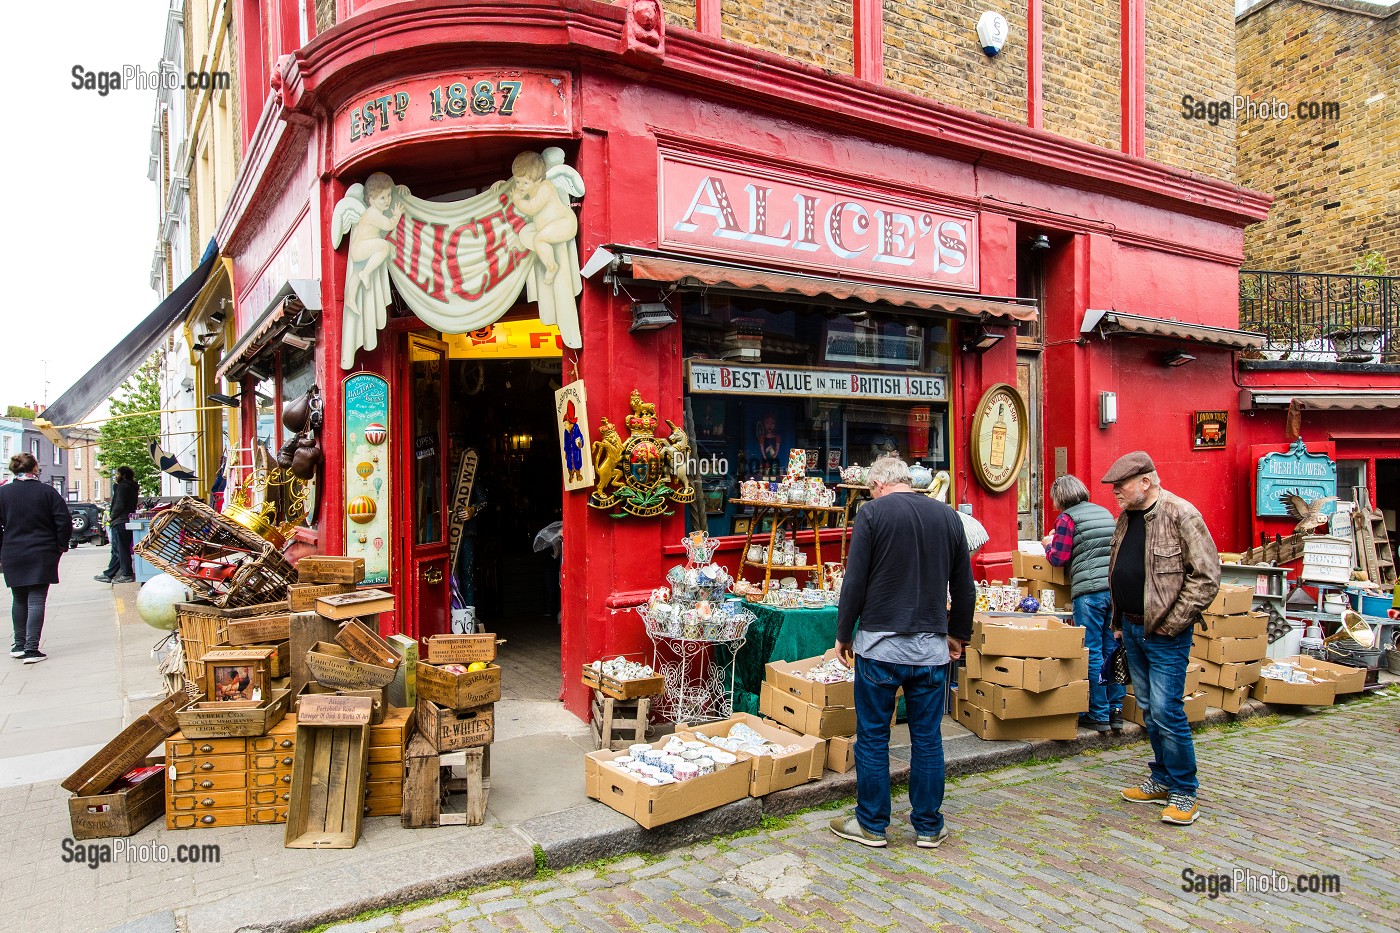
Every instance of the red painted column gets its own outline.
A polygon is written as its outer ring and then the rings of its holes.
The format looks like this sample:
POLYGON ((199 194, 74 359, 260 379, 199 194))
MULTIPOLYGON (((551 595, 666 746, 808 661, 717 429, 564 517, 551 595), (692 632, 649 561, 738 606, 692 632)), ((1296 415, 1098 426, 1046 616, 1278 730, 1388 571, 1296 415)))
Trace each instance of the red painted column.
POLYGON ((854 74, 857 78, 877 84, 884 84, 883 6, 881 0, 855 0, 853 12, 854 54, 854 74))
POLYGON ((235 8, 235 28, 238 38, 236 54, 240 81, 239 94, 241 149, 245 154, 256 128, 268 93, 269 72, 265 33, 258 0, 241 0, 235 8))
POLYGON ((722 37, 722 0, 696 0, 696 30, 702 34, 715 37, 722 37))
POLYGON ((1121 40, 1121 150, 1128 155, 1145 156, 1145 53, 1146 33, 1144 0, 1121 0, 1120 36, 1121 40))
POLYGON ((1042 19, 1043 7, 1043 0, 1028 0, 1027 7, 1027 123, 1030 128, 1043 129, 1043 55, 1044 39, 1042 19))

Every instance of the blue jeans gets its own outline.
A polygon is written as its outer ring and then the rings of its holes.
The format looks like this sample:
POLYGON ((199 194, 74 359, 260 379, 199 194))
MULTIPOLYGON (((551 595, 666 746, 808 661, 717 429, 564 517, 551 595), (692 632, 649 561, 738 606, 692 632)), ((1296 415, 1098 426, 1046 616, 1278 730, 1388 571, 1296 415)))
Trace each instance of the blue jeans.
POLYGON ((1123 625, 1123 642, 1137 704, 1141 710, 1154 757, 1149 766, 1153 780, 1169 788, 1172 793, 1195 795, 1198 789, 1197 768, 1192 735, 1184 709, 1183 695, 1194 626, 1173 637, 1144 635, 1144 626, 1125 621, 1123 625))
POLYGON ((133 532, 126 527, 126 519, 119 522, 113 522, 109 524, 111 559, 104 573, 109 579, 119 576, 134 577, 132 547, 133 549, 133 532))
POLYGON ((1125 694, 1125 686, 1115 684, 1100 684, 1100 676, 1104 662, 1117 646, 1109 621, 1111 598, 1110 590, 1081 595, 1073 599, 1073 618, 1075 623, 1084 628, 1089 656, 1089 706, 1087 718, 1095 722, 1107 722, 1110 718, 1110 710, 1121 708, 1125 694))
POLYGON ((855 746, 858 802, 856 812, 858 823, 870 833, 884 834, 890 821, 891 799, 889 760, 890 723, 894 715, 898 688, 903 687, 912 748, 909 790, 912 826, 919 835, 937 835, 945 824, 941 810, 945 785, 945 763, 940 731, 948 666, 924 666, 893 664, 857 656, 855 674, 855 700, 858 740, 855 746))

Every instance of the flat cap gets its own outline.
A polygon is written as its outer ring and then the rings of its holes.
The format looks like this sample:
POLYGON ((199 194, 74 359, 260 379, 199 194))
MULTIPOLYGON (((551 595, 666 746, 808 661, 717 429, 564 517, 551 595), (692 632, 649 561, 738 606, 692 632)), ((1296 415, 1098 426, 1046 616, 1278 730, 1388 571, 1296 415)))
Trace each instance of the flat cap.
POLYGON ((1155 471, 1156 467, 1151 458, 1145 451, 1134 451, 1120 457, 1103 477, 1101 482, 1107 484, 1114 484, 1155 471))

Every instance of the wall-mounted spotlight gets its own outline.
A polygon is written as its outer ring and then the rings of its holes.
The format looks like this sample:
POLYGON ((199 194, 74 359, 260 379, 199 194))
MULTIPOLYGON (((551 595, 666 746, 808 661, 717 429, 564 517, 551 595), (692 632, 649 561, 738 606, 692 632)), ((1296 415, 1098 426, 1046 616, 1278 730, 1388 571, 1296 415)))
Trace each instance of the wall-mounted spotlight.
POLYGON ((985 54, 990 57, 997 55, 1004 46, 1009 34, 1009 28, 1006 18, 1002 15, 993 11, 985 11, 979 18, 976 25, 976 30, 979 42, 985 54))
POLYGON ((258 365, 251 364, 246 367, 246 373, 255 379, 260 382, 267 381, 270 377, 270 372, 262 368, 258 365))
POLYGON ((1006 334, 998 330, 993 330, 981 323, 965 325, 961 330, 960 345, 964 352, 983 353, 1005 338, 1006 334))
POLYGON ((677 319, 675 315, 664 302, 637 302, 632 305, 633 322, 628 332, 635 332, 641 330, 658 330, 675 323, 677 319))
POLYGON ((309 338, 302 337, 288 331, 283 333, 280 339, 282 343, 293 348, 304 351, 310 349, 314 344, 314 340, 309 338))
POLYGON ((223 406, 236 409, 241 406, 241 402, 240 397, 221 393, 211 393, 206 396, 206 400, 223 406))
POLYGON ((1052 247, 1048 235, 1041 234, 1031 238, 1030 247, 1033 250, 1048 250, 1052 247))
POLYGON ((1170 367, 1180 367, 1196 360, 1195 356, 1178 349, 1165 354, 1162 359, 1163 365, 1170 367))

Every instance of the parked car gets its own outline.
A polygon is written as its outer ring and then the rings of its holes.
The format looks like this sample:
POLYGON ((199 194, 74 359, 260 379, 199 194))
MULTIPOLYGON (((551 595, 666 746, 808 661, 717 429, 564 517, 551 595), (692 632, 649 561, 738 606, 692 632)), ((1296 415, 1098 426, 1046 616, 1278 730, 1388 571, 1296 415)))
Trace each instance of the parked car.
POLYGON ((70 541, 70 548, 75 548, 84 543, 91 543, 104 547, 109 544, 105 510, 97 504, 84 502, 70 503, 68 505, 72 518, 72 535, 70 541))

